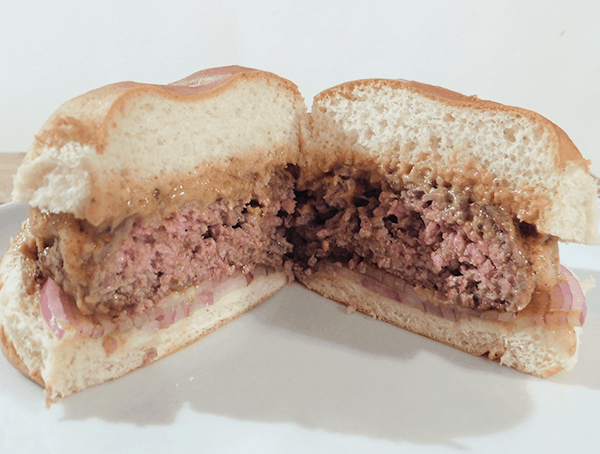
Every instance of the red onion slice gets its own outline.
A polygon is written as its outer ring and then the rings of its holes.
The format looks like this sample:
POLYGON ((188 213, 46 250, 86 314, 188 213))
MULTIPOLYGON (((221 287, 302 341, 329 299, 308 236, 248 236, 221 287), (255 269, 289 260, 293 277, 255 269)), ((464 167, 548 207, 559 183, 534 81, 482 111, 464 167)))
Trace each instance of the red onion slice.
POLYGON ((580 310, 579 322, 581 327, 587 315, 587 306, 585 296, 577 279, 573 273, 568 269, 561 265, 560 270, 563 275, 567 278, 567 283, 563 282, 559 285, 565 295, 567 291, 571 296, 571 306, 566 310, 580 310))
POLYGON ((527 319, 530 323, 537 324, 558 325, 569 324, 573 326, 582 326, 585 321, 587 313, 587 306, 584 294, 577 279, 573 273, 561 264, 560 269, 561 275, 566 279, 560 282, 552 288, 550 294, 551 300, 550 307, 546 313, 542 315, 530 316, 531 320, 527 319))
POLYGON ((214 289, 215 294, 219 295, 225 293, 234 291, 239 289, 246 288, 250 284, 251 280, 251 275, 238 274, 227 279, 216 285, 214 289), (247 280, 250 276, 250 281, 247 280))
MULTIPOLYGON (((425 313, 429 313, 453 321, 466 317, 472 317, 509 323, 513 322, 519 317, 519 313, 490 310, 481 312, 454 305, 435 304, 419 294, 402 279, 373 266, 367 267, 364 273, 352 270, 342 265, 329 262, 322 262, 319 268, 336 274, 341 278, 355 282, 372 291, 382 296, 416 308, 425 313)), ((567 279, 551 289, 552 308, 547 313, 530 315, 519 318, 526 322, 535 325, 560 325, 569 324, 573 326, 581 326, 585 320, 587 309, 585 298, 578 281, 570 271, 561 265, 561 272, 567 279)))
POLYGON ((194 303, 194 308, 199 307, 205 306, 209 306, 214 304, 215 295, 215 291, 207 291, 199 294, 195 304, 194 303))
POLYGON ((361 281, 361 285, 381 295, 394 300, 401 302, 401 299, 399 293, 393 289, 385 285, 372 277, 364 276, 361 281))
POLYGON ((66 301, 66 297, 62 288, 55 283, 52 279, 47 279, 47 280, 42 288, 40 301, 43 317, 50 328, 57 338, 62 339, 65 332, 64 328, 60 325, 68 324, 72 319, 67 315, 66 304, 64 306, 62 301, 66 301))
POLYGON ((98 314, 86 316, 79 311, 72 297, 65 292, 53 279, 48 278, 42 288, 40 298, 40 305, 44 319, 55 336, 61 340, 67 327, 73 327, 79 336, 85 337, 98 338, 105 336, 115 331, 124 332, 133 328, 151 330, 165 329, 180 320, 187 317, 198 308, 213 305, 215 300, 226 294, 249 286, 256 276, 264 276, 277 271, 270 268, 264 270, 258 269, 254 274, 250 273, 245 274, 237 273, 219 282, 205 282, 181 292, 174 292, 156 305, 140 313, 124 311, 117 316, 111 316, 98 314), (190 298, 196 294, 193 304, 189 304, 190 298))

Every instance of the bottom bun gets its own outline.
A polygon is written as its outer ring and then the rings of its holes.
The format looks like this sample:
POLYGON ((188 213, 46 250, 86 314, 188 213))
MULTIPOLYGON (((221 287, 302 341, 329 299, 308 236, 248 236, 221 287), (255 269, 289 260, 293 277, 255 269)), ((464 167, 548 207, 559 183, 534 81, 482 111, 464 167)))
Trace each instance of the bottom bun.
POLYGON ((554 326, 527 325, 519 322, 501 322, 472 317, 465 317, 454 321, 424 312, 414 307, 383 296, 365 287, 358 282, 345 278, 343 273, 337 273, 330 268, 326 270, 320 270, 302 279, 303 285, 327 297, 394 325, 456 348, 476 356, 488 355, 490 359, 497 361, 501 364, 535 376, 546 378, 564 370, 572 369, 577 361, 578 345, 581 328, 568 325, 554 326))
POLYGON ((11 248, 0 263, 0 342, 4 354, 13 366, 45 388, 47 406, 57 399, 120 377, 136 369, 143 367, 188 345, 268 298, 286 285, 287 278, 284 272, 257 275, 246 288, 232 290, 216 299, 213 305, 201 307, 163 330, 133 329, 97 338, 83 337, 76 334, 75 330, 67 331, 60 340, 52 332, 41 313, 39 288, 30 295, 26 290, 27 286, 23 279, 23 258, 17 250, 11 248))

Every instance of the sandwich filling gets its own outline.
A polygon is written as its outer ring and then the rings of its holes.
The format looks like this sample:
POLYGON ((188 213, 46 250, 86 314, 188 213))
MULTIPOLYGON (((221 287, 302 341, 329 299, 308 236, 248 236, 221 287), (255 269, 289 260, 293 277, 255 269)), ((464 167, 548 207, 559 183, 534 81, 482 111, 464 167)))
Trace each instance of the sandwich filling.
MULTIPOLYGON (((556 248, 556 239, 538 234, 534 226, 516 221, 504 209, 474 201, 468 192, 455 190, 451 185, 419 178, 407 180, 400 185, 354 167, 340 166, 303 184, 306 189, 297 191, 298 208, 291 222, 295 261, 299 273, 310 273, 322 260, 337 261, 364 273, 369 266, 374 266, 400 278, 428 294, 437 302, 481 311, 494 310, 517 312, 530 302, 536 283, 531 277, 535 266, 530 253, 533 246, 546 252, 539 257, 550 257, 556 248)), ((542 264, 555 275, 559 264, 550 262, 542 264)))
POLYGON ((293 213, 295 206, 292 175, 288 170, 282 169, 274 173, 268 184, 257 183, 252 193, 236 200, 217 200, 206 206, 196 203, 187 203, 175 211, 164 215, 145 218, 130 217, 115 228, 100 229, 69 215, 49 215, 34 211, 31 217, 31 230, 36 239, 36 252, 41 273, 51 278, 76 300, 79 310, 85 314, 108 314, 116 316, 122 312, 140 313, 156 305, 172 292, 179 292, 207 281, 218 282, 237 273, 250 274, 257 267, 283 268, 284 255, 292 251, 292 245, 286 240, 282 217, 293 213))
POLYGON ((56 282, 75 302, 81 313, 117 317, 137 315, 161 305, 170 295, 207 282, 218 282, 241 273, 250 277, 257 267, 285 269, 289 278, 302 280, 322 267, 336 263, 365 276, 377 269, 413 287, 432 304, 470 314, 497 313, 517 313, 527 307, 536 292, 548 294, 558 281, 557 239, 537 232, 534 226, 518 221, 502 208, 476 200, 468 190, 458 190, 441 179, 429 179, 418 173, 399 181, 356 166, 340 165, 326 172, 317 172, 309 179, 299 176, 299 168, 290 165, 275 172, 267 184, 257 182, 251 194, 232 200, 218 199, 207 205, 189 201, 170 213, 145 217, 132 216, 113 228, 100 229, 70 215, 46 214, 32 209, 30 222, 39 274, 56 282))

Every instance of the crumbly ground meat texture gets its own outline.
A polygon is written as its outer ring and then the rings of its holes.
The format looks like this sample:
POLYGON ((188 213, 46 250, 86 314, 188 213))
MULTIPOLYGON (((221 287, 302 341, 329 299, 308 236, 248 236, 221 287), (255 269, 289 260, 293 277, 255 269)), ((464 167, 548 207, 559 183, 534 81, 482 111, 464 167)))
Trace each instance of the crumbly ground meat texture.
POLYGON ((37 221, 37 254, 41 270, 76 298, 78 306, 85 313, 117 314, 121 311, 141 311, 154 305, 170 293, 212 279, 220 279, 240 270, 249 274, 257 266, 284 267, 290 276, 302 277, 316 269, 321 260, 335 260, 360 271, 368 265, 375 265, 430 293, 441 304, 452 304, 471 309, 518 311, 527 305, 534 290, 531 265, 523 254, 525 238, 538 237, 535 227, 515 221, 509 213, 498 207, 473 201, 467 191, 456 191, 450 185, 424 179, 406 181, 400 186, 392 186, 382 175, 343 165, 298 184, 298 168, 290 166, 275 174, 268 185, 257 184, 253 194, 236 201, 217 200, 208 206, 189 204, 166 216, 140 219, 130 218, 112 230, 100 231, 82 221, 69 218, 60 228, 52 227, 52 222, 37 221), (69 230, 66 236, 56 233, 69 230))
POLYGON ((258 266, 282 267, 284 255, 291 252, 292 246, 286 239, 283 217, 292 214, 295 208, 292 176, 288 171, 283 170, 275 174, 268 185, 257 185, 254 193, 240 200, 226 202, 220 199, 205 207, 198 204, 188 204, 164 217, 128 219, 112 231, 98 232, 88 225, 83 226, 81 253, 86 249, 101 249, 96 254, 81 262, 89 269, 82 282, 77 282, 65 272, 60 237, 55 236, 38 241, 38 256, 43 270, 73 295, 77 295, 78 306, 85 312, 93 313, 116 314, 124 310, 138 312, 152 306, 173 291, 182 290, 207 280, 220 279, 237 271, 250 273, 258 266), (94 241, 103 236, 107 238, 100 246, 94 241))
POLYGON ((400 277, 413 285, 430 290, 441 301, 477 310, 500 310, 515 311, 527 304, 534 289, 534 284, 529 277, 531 272, 530 265, 521 253, 520 236, 536 234, 535 227, 516 223, 508 213, 496 207, 479 204, 470 199, 468 192, 455 191, 451 186, 429 181, 411 182, 399 187, 392 187, 384 180, 371 181, 371 174, 349 167, 339 167, 307 183, 306 189, 297 191, 298 208, 292 218, 288 220, 288 231, 294 247, 293 255, 297 274, 309 273, 324 259, 339 261, 359 270, 368 264, 373 264, 384 270, 400 277))

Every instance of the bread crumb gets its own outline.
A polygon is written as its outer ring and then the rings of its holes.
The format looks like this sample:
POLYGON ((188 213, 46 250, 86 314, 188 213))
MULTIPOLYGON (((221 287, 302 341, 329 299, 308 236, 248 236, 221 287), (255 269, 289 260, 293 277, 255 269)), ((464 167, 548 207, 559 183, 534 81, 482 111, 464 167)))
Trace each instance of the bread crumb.
POLYGON ((102 345, 105 351, 107 357, 114 353, 118 345, 118 344, 117 340, 110 336, 106 336, 103 340, 102 345))
POLYGON ((151 348, 147 350, 146 355, 143 361, 143 366, 145 366, 149 364, 157 358, 158 354, 157 355, 157 351, 155 348, 151 348))

